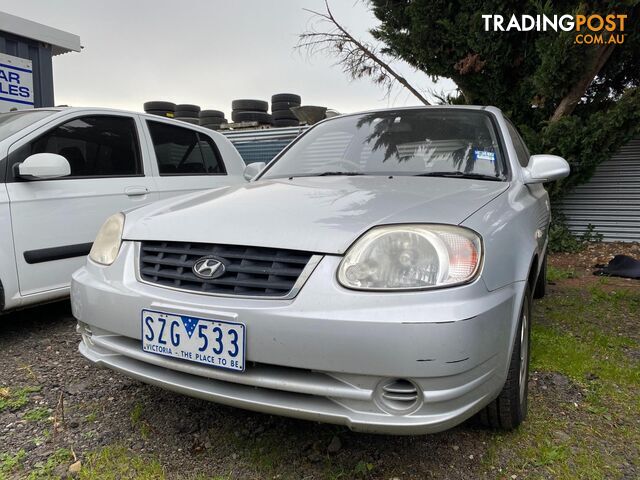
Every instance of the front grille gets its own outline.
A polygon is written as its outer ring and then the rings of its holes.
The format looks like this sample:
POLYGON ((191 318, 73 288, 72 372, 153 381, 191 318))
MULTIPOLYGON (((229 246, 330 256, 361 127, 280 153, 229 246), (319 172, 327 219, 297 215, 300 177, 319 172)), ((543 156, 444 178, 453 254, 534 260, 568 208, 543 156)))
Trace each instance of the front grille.
POLYGON ((284 297, 289 294, 312 257, 312 253, 272 248, 182 242, 146 241, 140 245, 140 276, 143 281, 167 287, 193 291, 201 293, 245 296, 284 297), (214 256, 224 261, 226 272, 216 279, 201 279, 193 273, 192 268, 195 262, 202 257, 210 255, 214 256))

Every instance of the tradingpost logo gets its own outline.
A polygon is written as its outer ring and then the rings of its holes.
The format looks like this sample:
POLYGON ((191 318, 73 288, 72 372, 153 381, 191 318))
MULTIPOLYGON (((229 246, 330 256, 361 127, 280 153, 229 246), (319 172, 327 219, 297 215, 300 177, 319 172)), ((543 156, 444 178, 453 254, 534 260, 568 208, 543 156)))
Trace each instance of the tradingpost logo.
POLYGON ((580 14, 572 15, 568 14, 562 15, 513 15, 509 17, 493 14, 483 14, 485 31, 519 31, 523 32, 530 31, 546 32, 551 31, 576 32, 574 43, 580 44, 590 44, 599 45, 624 43, 625 37, 625 22, 627 18, 627 14, 613 14, 601 15, 597 14, 585 15, 580 14))

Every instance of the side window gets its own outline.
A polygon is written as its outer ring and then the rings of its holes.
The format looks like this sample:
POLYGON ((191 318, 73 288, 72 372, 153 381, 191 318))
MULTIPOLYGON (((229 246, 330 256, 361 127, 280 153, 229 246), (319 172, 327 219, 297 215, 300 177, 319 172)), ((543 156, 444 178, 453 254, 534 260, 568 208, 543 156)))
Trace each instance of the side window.
POLYGON ((507 121, 507 127, 513 143, 516 153, 519 162, 521 166, 526 167, 529 162, 530 155, 529 151, 517 130, 510 121, 507 121))
POLYGON ((213 141, 205 135, 190 129, 180 127, 160 122, 147 121, 151 136, 158 164, 160 175, 218 175, 226 173, 218 151, 213 141))
POLYGON ((136 127, 133 118, 104 115, 75 118, 55 128, 20 148, 12 155, 11 163, 21 162, 29 156, 38 153, 54 153, 65 157, 70 164, 71 174, 63 179, 89 177, 121 177, 142 175, 143 171, 136 127))

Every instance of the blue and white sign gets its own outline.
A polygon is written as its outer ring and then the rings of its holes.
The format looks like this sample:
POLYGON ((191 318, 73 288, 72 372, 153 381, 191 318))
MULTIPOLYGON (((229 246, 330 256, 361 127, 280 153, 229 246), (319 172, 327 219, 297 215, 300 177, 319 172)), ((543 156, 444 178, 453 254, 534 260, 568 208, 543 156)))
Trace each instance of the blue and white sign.
POLYGON ((0 53, 0 112, 7 112, 16 109, 20 110, 34 107, 33 78, 32 64, 31 60, 16 57, 0 53))

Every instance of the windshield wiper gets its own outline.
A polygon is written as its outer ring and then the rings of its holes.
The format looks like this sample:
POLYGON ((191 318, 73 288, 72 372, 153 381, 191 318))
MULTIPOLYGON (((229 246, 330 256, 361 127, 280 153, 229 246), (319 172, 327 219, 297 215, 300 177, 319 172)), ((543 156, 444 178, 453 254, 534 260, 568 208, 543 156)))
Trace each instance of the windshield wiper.
POLYGON ((473 179, 485 180, 490 181, 503 181, 502 178, 489 175, 469 172, 468 173, 460 171, 438 171, 434 172, 427 172, 415 175, 415 176, 456 178, 473 179))
POLYGON ((297 177, 305 177, 326 176, 355 176, 364 175, 364 172, 346 171, 326 171, 326 172, 295 175, 292 176, 297 177))

